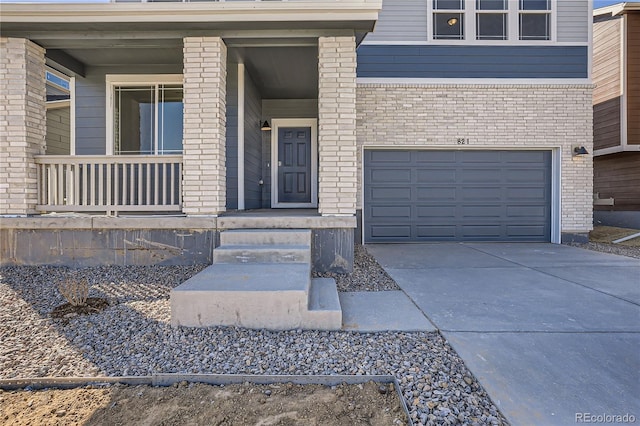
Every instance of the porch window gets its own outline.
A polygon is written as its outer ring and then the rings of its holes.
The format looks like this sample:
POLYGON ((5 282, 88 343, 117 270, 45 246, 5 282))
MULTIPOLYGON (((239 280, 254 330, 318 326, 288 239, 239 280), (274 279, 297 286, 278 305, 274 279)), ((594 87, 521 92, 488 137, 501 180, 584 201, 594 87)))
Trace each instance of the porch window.
POLYGON ((112 81, 110 85, 111 107, 112 152, 117 155, 151 155, 178 154, 182 153, 183 121, 183 88, 181 83, 169 81, 148 83, 142 81, 144 76, 137 76, 129 82, 121 76, 118 81, 112 81))

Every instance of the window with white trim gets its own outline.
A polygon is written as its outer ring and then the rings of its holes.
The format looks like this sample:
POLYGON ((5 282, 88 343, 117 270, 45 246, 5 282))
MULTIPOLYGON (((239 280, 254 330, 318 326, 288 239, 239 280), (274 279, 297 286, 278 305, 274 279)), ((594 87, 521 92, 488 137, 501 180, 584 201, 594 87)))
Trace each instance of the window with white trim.
POLYGON ((429 0, 432 14, 431 25, 431 36, 433 40, 499 41, 546 41, 551 40, 552 8, 551 0, 429 0))
MULTIPOLYGON (((112 81, 109 88, 111 97, 111 107, 110 116, 113 153, 117 155, 151 155, 178 154, 182 153, 183 126, 183 88, 181 83, 169 81, 163 82, 143 82, 141 76, 128 83, 124 77, 117 81, 112 81)), ((111 76, 112 80, 118 76, 111 76)))
POLYGON ((550 40, 551 34, 550 28, 551 24, 551 0, 519 0, 519 40, 550 40))

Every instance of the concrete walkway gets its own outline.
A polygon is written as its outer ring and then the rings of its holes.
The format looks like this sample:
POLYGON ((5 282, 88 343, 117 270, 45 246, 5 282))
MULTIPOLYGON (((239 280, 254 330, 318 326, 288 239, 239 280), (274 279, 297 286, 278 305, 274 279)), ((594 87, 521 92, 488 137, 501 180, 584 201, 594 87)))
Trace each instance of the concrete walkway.
POLYGON ((440 243, 436 244, 401 244, 367 245, 368 250, 431 321, 436 325, 480 381, 507 418, 513 425, 575 425, 580 416, 631 415, 640 423, 640 274, 640 260, 551 244, 501 243, 440 243))

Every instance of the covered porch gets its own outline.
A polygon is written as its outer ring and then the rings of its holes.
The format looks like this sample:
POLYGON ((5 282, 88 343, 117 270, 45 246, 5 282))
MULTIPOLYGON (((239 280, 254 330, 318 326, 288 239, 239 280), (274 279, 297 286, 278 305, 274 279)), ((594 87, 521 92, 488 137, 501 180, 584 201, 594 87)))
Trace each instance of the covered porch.
POLYGON ((48 213, 135 214, 182 214, 186 216, 217 216, 227 211, 288 208, 315 209, 322 216, 353 216, 355 212, 356 171, 355 122, 355 47, 373 26, 381 3, 364 0, 333 8, 331 2, 236 2, 185 4, 111 4, 70 7, 66 5, 45 5, 41 15, 23 5, 8 5, 2 16, 3 57, 18 56, 25 67, 6 71, 27 82, 19 108, 24 112, 20 131, 0 141, 4 150, 12 152, 8 180, 11 184, 0 214, 21 216, 48 213), (69 79, 69 129, 65 144, 57 125, 55 143, 51 142, 52 127, 47 116, 43 93, 48 94, 45 75, 49 70, 69 79), (150 12, 158 12, 151 22, 138 23, 133 17, 150 20, 150 12), (12 149, 11 143, 25 148, 12 149))

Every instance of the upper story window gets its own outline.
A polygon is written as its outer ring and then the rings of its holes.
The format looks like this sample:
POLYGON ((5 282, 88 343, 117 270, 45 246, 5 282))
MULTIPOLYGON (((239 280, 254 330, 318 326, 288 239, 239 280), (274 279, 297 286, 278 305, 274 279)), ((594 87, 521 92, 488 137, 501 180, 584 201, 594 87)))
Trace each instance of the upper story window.
POLYGON ((519 0, 519 40, 550 40, 550 18, 551 0, 519 0))
POLYGON ((502 41, 509 40, 516 41, 538 41, 551 40, 552 8, 551 0, 430 0, 432 12, 432 40, 502 41))
POLYGON ((433 39, 445 39, 464 40, 464 0, 433 0, 433 39))

